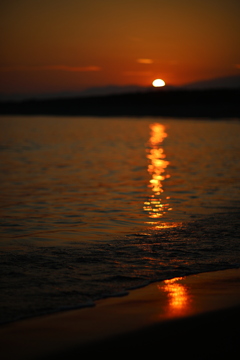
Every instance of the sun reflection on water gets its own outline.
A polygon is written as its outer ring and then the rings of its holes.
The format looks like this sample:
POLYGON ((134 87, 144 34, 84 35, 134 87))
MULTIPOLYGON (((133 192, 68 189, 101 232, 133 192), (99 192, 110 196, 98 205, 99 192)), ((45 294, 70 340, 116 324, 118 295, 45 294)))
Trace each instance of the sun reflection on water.
POLYGON ((168 316, 181 316, 185 315, 190 311, 191 303, 191 297, 188 290, 187 286, 182 283, 178 282, 184 279, 182 277, 178 277, 168 280, 163 281, 164 286, 158 286, 159 290, 166 292, 168 297, 168 301, 166 311, 168 316))
MULTIPOLYGON (((148 187, 151 189, 151 194, 148 200, 144 202, 144 206, 143 207, 144 211, 148 212, 148 216, 153 219, 157 219, 163 216, 164 212, 171 210, 168 203, 163 204, 161 196, 163 192, 163 188, 162 183, 165 179, 171 177, 166 173, 166 169, 169 164, 169 161, 165 160, 165 156, 164 151, 161 145, 163 141, 167 136, 164 125, 158 123, 154 123, 150 125, 150 138, 148 143, 147 154, 147 158, 149 161, 148 167, 148 171, 151 176, 148 187)), ((168 201, 169 197, 166 198, 168 201)))

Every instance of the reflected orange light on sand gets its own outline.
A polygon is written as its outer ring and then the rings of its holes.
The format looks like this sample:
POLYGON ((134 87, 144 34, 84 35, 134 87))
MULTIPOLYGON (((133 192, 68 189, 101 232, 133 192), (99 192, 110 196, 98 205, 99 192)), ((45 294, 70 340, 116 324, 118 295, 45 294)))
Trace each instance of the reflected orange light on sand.
POLYGON ((163 286, 158 286, 159 290, 166 292, 168 297, 167 310, 167 315, 171 317, 172 316, 181 316, 186 314, 190 311, 191 298, 186 285, 180 283, 178 282, 184 278, 180 277, 179 278, 175 278, 170 280, 165 280, 163 286))
POLYGON ((144 211, 148 212, 150 218, 159 218, 168 210, 172 210, 169 208, 169 204, 163 204, 161 199, 161 195, 163 191, 162 181, 163 181, 170 176, 165 174, 165 170, 169 164, 169 161, 165 160, 165 155, 161 144, 167 136, 164 125, 158 123, 154 123, 150 125, 150 137, 148 145, 147 154, 147 158, 149 161, 148 167, 148 171, 151 176, 148 187, 152 189, 152 193, 149 199, 145 202, 143 207, 144 211))

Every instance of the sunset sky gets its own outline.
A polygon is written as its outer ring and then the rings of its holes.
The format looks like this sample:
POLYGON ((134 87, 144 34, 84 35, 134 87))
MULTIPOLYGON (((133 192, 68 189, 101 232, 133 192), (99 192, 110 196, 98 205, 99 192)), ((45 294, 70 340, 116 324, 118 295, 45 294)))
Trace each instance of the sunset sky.
POLYGON ((136 84, 149 87, 155 78, 161 78, 168 84, 177 85, 210 78, 240 74, 240 0, 232 0, 94 0, 0 0, 0 93, 4 94, 21 93, 32 94, 68 91, 78 91, 95 86, 136 84))

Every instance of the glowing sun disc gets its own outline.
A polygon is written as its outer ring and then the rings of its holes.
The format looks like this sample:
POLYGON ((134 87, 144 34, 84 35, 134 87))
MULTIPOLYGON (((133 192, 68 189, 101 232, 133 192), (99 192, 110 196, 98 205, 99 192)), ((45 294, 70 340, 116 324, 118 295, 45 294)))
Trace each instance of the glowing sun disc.
POLYGON ((161 87, 165 86, 165 82, 161 79, 155 79, 152 83, 153 86, 156 87, 161 87))

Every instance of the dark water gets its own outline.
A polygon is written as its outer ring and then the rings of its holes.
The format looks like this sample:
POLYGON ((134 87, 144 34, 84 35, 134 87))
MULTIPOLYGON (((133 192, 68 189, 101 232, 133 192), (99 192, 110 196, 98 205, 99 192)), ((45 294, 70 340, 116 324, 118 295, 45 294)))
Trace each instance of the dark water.
POLYGON ((240 192, 240 122, 228 119, 219 121, 203 120, 184 120, 153 118, 125 118, 1 117, 0 153, 1 175, 1 211, 0 243, 1 261, 1 322, 10 321, 28 316, 33 316, 62 309, 85 306, 102 297, 125 293, 128 289, 143 285, 149 282, 198 272, 215 270, 240 266, 239 206, 240 192))

